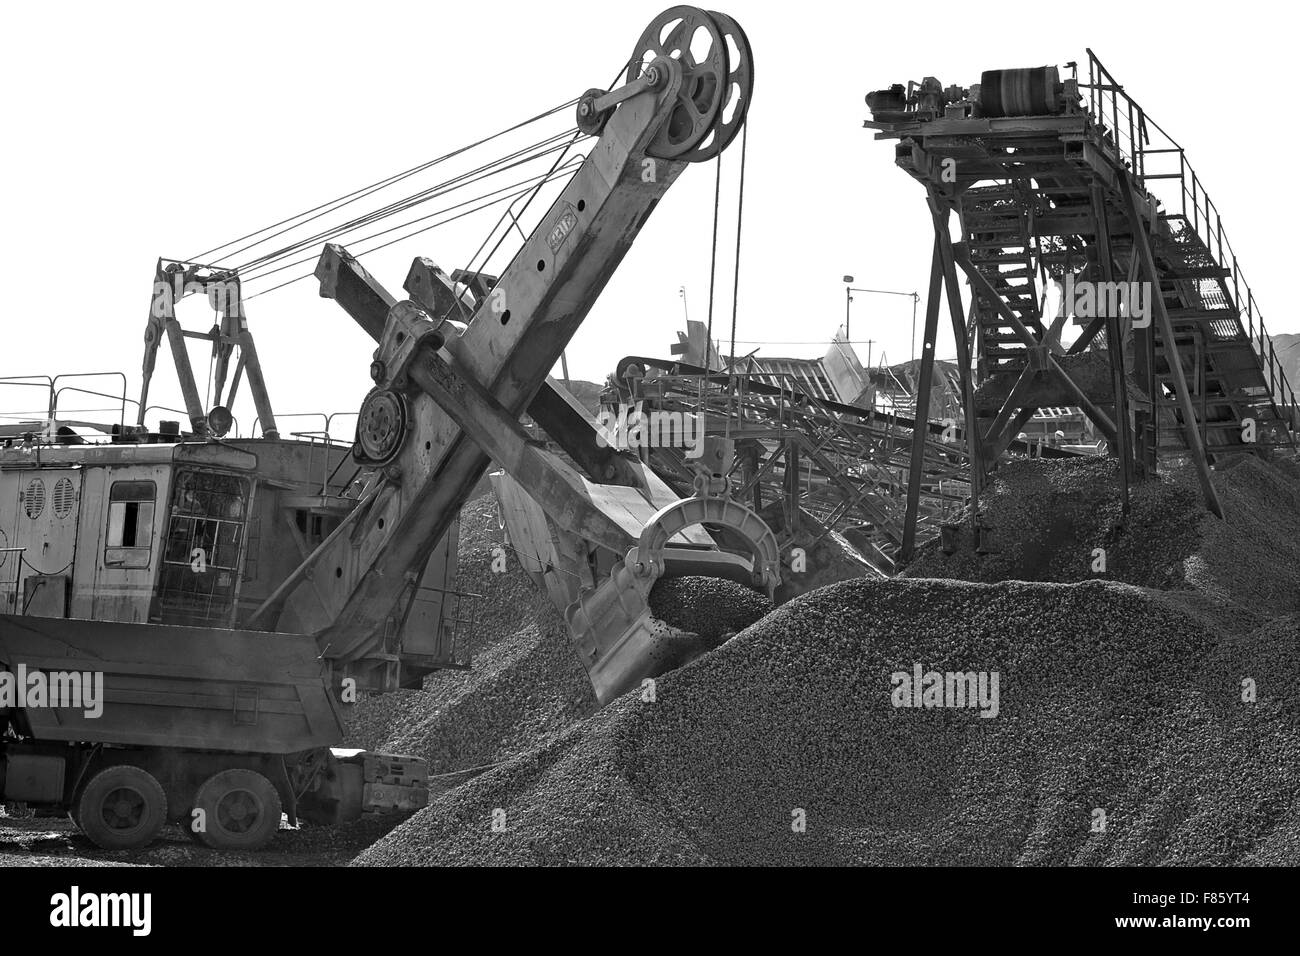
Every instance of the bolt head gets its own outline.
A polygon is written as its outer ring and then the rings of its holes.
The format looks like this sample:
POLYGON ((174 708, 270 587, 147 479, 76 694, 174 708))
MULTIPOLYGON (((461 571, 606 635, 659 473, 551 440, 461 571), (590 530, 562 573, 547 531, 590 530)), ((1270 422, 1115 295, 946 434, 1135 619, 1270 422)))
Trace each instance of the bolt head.
POLYGON ((589 103, 583 102, 578 105, 578 111, 579 115, 585 117, 589 115, 591 111, 591 107, 589 103))

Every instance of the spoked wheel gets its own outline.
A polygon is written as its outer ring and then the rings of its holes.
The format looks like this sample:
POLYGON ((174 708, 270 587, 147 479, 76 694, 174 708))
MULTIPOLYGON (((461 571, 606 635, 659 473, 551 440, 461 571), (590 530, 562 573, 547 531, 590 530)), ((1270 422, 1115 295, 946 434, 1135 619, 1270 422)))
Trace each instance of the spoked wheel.
POLYGON ((718 26, 727 49, 729 70, 721 106, 710 136, 701 141, 700 145, 681 157, 693 161, 702 161, 715 157, 732 142, 742 127, 753 92, 754 77, 752 53, 746 35, 738 23, 726 14, 711 11, 710 15, 718 26))
POLYGON ((255 850, 266 844, 278 830, 282 811, 279 795, 269 780, 260 773, 244 769, 229 769, 213 775, 199 789, 195 799, 195 808, 204 811, 197 817, 202 823, 197 830, 194 815, 187 824, 196 839, 209 847, 220 850, 255 850))
POLYGON ((648 149, 649 155, 665 159, 695 159, 690 154, 709 136, 723 104, 730 73, 726 43, 719 25, 711 15, 700 9, 688 6, 675 6, 658 15, 644 31, 629 62, 628 82, 637 79, 643 70, 659 57, 669 57, 680 62, 683 74, 683 81, 670 115, 648 149))
POLYGON ((166 821, 167 805, 165 792, 156 779, 145 770, 130 765, 117 765, 102 770, 86 784, 72 812, 72 817, 84 834, 101 848, 113 850, 141 848, 155 839, 166 821))

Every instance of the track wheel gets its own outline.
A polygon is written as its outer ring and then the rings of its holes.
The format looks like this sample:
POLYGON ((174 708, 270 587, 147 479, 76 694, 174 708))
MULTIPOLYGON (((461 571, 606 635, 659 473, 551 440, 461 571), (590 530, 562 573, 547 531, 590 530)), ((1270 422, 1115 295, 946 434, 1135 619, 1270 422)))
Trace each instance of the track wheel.
POLYGON ((155 840, 167 819, 167 804, 165 792, 157 780, 145 770, 129 765, 115 765, 100 771, 86 785, 77 801, 73 817, 84 834, 101 848, 112 850, 142 848, 155 840))
POLYGON ((266 777, 254 771, 245 769, 229 769, 213 775, 198 789, 193 806, 202 811, 203 828, 193 833, 201 843, 218 850, 255 850, 266 844, 278 830, 281 820, 282 807, 278 793, 266 777))

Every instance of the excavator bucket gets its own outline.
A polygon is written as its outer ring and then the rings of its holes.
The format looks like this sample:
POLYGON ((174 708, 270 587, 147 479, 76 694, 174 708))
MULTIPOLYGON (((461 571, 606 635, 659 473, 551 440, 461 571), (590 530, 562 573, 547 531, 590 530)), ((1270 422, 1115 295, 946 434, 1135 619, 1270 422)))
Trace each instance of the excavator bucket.
POLYGON ((643 588, 625 562, 619 562, 609 577, 597 588, 582 593, 565 614, 572 636, 585 665, 598 700, 603 705, 647 679, 682 665, 709 648, 699 636, 676 629, 653 617, 648 604, 648 588, 643 588))
MULTIPOLYGON (((599 701, 603 704, 637 686, 644 678, 657 676, 703 654, 711 645, 700 636, 671 627, 651 614, 648 595, 675 552, 665 544, 684 528, 703 523, 732 529, 749 545, 754 560, 747 565, 748 577, 771 597, 780 582, 779 548, 774 534, 754 511, 730 498, 702 495, 666 505, 646 525, 637 544, 598 587, 582 592, 566 612, 566 619, 599 701)), ((716 575, 731 577, 745 559, 725 552, 711 552, 708 557, 716 575)), ((704 555, 683 553, 685 562, 699 563, 704 555)))

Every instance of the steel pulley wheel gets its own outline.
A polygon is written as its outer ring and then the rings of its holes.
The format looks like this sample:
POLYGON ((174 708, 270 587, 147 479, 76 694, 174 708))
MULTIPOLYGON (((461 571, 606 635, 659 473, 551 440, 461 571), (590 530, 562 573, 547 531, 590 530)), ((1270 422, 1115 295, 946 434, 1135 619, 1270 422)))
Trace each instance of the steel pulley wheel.
POLYGON ((357 429, 357 447, 365 461, 379 465, 389 464, 400 452, 407 431, 408 419, 406 402, 400 395, 388 389, 375 388, 364 399, 358 418, 357 429))
POLYGON ((683 75, 681 87, 667 119, 647 150, 650 155, 664 159, 695 159, 689 154, 708 138, 722 108, 730 74, 727 46, 720 28, 713 16, 698 8, 687 6, 675 6, 658 15, 644 31, 629 62, 627 81, 636 80, 645 68, 658 57, 669 57, 679 62, 683 75))
POLYGON ((743 126, 754 87, 753 57, 747 37, 738 23, 726 14, 710 10, 710 15, 717 25, 727 48, 729 72, 718 116, 713 126, 711 137, 706 137, 699 146, 680 157, 697 163, 715 157, 730 144, 743 126))

